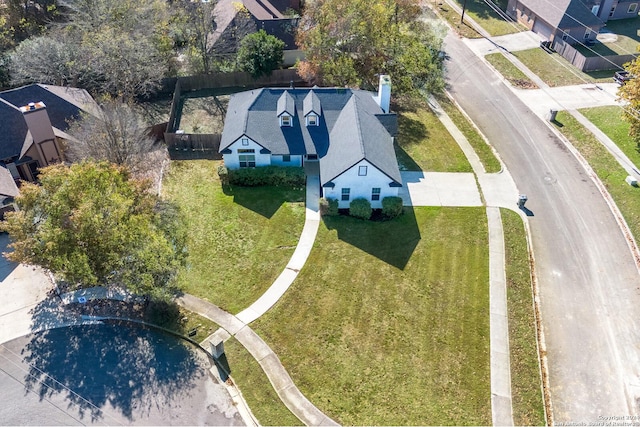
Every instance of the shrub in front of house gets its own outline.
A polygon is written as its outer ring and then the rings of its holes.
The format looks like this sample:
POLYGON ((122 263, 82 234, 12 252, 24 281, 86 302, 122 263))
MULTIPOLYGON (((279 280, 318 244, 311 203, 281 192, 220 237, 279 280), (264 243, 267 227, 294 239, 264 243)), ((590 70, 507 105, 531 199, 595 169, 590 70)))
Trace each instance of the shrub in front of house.
POLYGON ((235 169, 228 171, 229 183, 233 185, 248 187, 263 186, 283 186, 297 188, 305 187, 305 176, 303 168, 274 166, 265 166, 263 167, 235 169))
POLYGON ((221 182, 223 185, 227 185, 229 182, 229 172, 225 165, 219 165, 217 169, 218 174, 221 182))
POLYGON ((384 197, 382 201, 382 214, 385 219, 391 219, 395 218, 399 216, 403 213, 403 202, 401 198, 396 196, 391 196, 387 197, 384 197))
POLYGON ((331 216, 335 216, 339 215, 339 203, 337 199, 331 198, 327 199, 321 197, 319 206, 321 215, 331 216))
POLYGON ((372 212, 372 208, 370 203, 367 199, 363 198, 357 198, 352 200, 350 204, 349 210, 349 214, 354 217, 362 219, 370 219, 372 212))

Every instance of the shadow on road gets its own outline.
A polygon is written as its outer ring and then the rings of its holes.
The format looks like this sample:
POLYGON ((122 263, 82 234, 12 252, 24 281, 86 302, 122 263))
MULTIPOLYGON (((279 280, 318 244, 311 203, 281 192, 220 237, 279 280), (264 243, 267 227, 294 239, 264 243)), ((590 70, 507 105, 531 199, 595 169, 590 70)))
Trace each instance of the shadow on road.
POLYGON ((189 398, 197 380, 206 374, 204 363, 185 343, 174 337, 148 329, 119 325, 89 325, 52 329, 34 334, 22 353, 25 362, 31 366, 24 380, 27 389, 38 394, 42 401, 60 393, 70 405, 77 407, 79 418, 91 417, 92 422, 104 418, 102 408, 107 404, 127 419, 132 421, 142 418, 158 408, 166 410, 179 405, 189 398))
POLYGON ((533 217, 534 215, 533 211, 523 206, 519 208, 529 217, 533 217))

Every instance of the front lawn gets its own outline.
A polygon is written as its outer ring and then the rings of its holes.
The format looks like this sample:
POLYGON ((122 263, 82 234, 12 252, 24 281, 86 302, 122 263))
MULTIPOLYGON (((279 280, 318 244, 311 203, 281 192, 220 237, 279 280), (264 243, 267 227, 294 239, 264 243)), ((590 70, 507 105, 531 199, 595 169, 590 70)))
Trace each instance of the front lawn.
POLYGON ((524 89, 537 89, 538 87, 532 80, 519 69, 501 53, 495 53, 484 56, 485 58, 498 72, 508 80, 510 84, 517 88, 524 89))
POLYGON ((621 107, 617 106, 605 106, 600 107, 581 109, 580 112, 593 123, 603 132, 616 143, 616 144, 629 158, 635 165, 640 165, 640 153, 638 150, 638 146, 629 135, 630 124, 622 118, 623 111, 621 107))
POLYGON ((508 315, 512 402, 514 425, 540 426, 546 424, 541 382, 539 358, 537 344, 536 322, 534 308, 528 249, 523 223, 519 215, 511 210, 501 209, 501 215, 504 229, 508 315))
POLYGON ((179 271, 178 282, 184 291, 205 299, 232 313, 237 313, 250 305, 264 293, 285 267, 297 244, 304 222, 304 191, 273 187, 243 188, 236 187, 224 192, 217 174, 217 166, 222 162, 209 160, 193 160, 189 161, 173 161, 164 180, 164 196, 176 202, 182 209, 182 215, 187 219, 189 256, 187 267, 179 271))
POLYGON ((460 147, 437 117, 428 106, 424 100, 412 99, 414 100, 401 100, 396 108, 398 112, 398 134, 395 146, 397 159, 401 170, 418 171, 422 170, 436 172, 471 172, 472 169, 460 147))
POLYGON ((459 208, 421 207, 406 210, 404 215, 391 222, 370 222, 342 216, 326 218, 321 224, 316 243, 306 264, 294 284, 272 310, 255 322, 255 329, 277 353, 296 384, 307 398, 339 423, 348 425, 491 425, 489 338, 488 243, 486 214, 483 208, 459 208))
MULTIPOLYGON (((488 3, 481 0, 456 0, 456 2, 461 9, 466 2, 465 16, 470 17, 492 36, 497 36, 515 33, 527 30, 521 24, 505 20, 502 16, 488 5, 488 3)), ((438 0, 438 12, 458 31, 466 24, 460 24, 460 14, 450 10, 450 7, 444 1, 438 0)), ((494 2, 503 13, 507 5, 507 0, 498 0, 494 2)), ((481 36, 476 33, 463 30, 461 36, 465 37, 476 38, 481 36)))
POLYGON ((550 54, 539 48, 513 52, 513 54, 546 83, 551 87, 601 82, 610 82, 612 73, 609 71, 604 73, 600 72, 587 74, 582 72, 557 53, 550 54))
POLYGON ((457 106, 448 96, 440 96, 438 101, 443 109, 454 123, 459 130, 463 133, 479 158, 484 168, 487 173, 496 173, 501 171, 502 166, 492 148, 482 136, 474 124, 457 106))
POLYGON ((232 376, 252 412, 262 426, 297 426, 301 424, 297 417, 293 415, 280 399, 266 375, 258 363, 251 355, 234 337, 225 342, 225 360, 232 376))

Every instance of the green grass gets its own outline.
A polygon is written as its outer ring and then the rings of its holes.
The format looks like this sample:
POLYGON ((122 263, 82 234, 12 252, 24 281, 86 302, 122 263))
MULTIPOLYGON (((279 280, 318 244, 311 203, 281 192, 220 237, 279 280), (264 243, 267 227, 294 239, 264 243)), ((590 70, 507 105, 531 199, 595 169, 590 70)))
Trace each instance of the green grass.
POLYGON ((221 187, 217 174, 218 160, 173 161, 164 180, 164 195, 182 207, 182 214, 187 221, 189 258, 187 267, 178 272, 178 283, 184 291, 206 299, 232 313, 236 313, 247 307, 263 294, 285 267, 297 244, 304 221, 304 191, 271 187, 251 188, 234 188, 226 194, 221 187))
POLYGON ((485 171, 489 173, 496 173, 501 171, 502 167, 492 148, 481 135, 474 125, 458 108, 449 98, 444 96, 438 98, 438 101, 447 114, 458 128, 465 136, 475 151, 484 167, 485 171))
POLYGON ((302 424, 288 409, 281 401, 259 364, 250 354, 234 337, 225 342, 225 355, 231 375, 254 415, 263 426, 295 426, 302 424))
POLYGON ((391 222, 370 222, 342 216, 326 218, 321 225, 316 242, 307 263, 294 284, 272 310, 256 322, 255 329, 275 350, 298 387, 320 409, 343 425, 487 425, 491 424, 489 340, 488 246, 486 214, 483 208, 424 208, 407 209, 404 215, 391 222))
POLYGON ((565 111, 560 111, 556 118, 556 125, 559 129, 572 143, 576 147, 589 163, 606 187, 625 219, 637 241, 640 237, 640 189, 630 186, 624 181, 627 175, 626 171, 620 166, 614 158, 600 143, 592 134, 565 111))
POLYGON ((501 53, 495 53, 484 56, 486 60, 515 87, 523 89, 535 89, 539 87, 532 81, 519 69, 512 63, 501 53))
MULTIPOLYGON (((467 0, 465 15, 470 17, 492 36, 497 36, 515 33, 526 30, 522 25, 506 21, 494 11, 488 7, 486 3, 480 0, 467 0)), ((442 0, 437 1, 438 8, 437 10, 457 31, 463 29, 461 35, 465 37, 476 38, 481 36, 473 30, 469 33, 465 28, 467 24, 460 24, 460 15, 454 11, 442 0)), ((499 5, 500 9, 504 11, 506 7, 507 1, 500 0, 495 2, 499 5)), ((461 8, 464 2, 459 0, 455 0, 461 8)))
POLYGON ((511 384, 514 425, 545 425, 544 406, 542 394, 536 331, 532 289, 530 272, 528 248, 522 220, 519 215, 512 211, 505 209, 501 209, 501 213, 504 231, 507 286, 507 294, 511 372, 511 384))
POLYGON ((640 153, 637 145, 629 135, 630 124, 622 118, 623 110, 618 106, 607 106, 583 109, 579 111, 615 142, 618 147, 624 152, 635 165, 640 165, 640 153))
POLYGON ((553 87, 606 81, 607 82, 611 81, 611 72, 588 73, 583 73, 557 53, 550 54, 539 48, 513 52, 513 54, 546 83, 553 87))
POLYGON ((472 169, 460 147, 437 117, 427 105, 425 100, 404 100, 396 107, 399 114, 398 121, 399 131, 395 146, 397 159, 401 170, 419 171, 454 172, 471 172, 472 169))

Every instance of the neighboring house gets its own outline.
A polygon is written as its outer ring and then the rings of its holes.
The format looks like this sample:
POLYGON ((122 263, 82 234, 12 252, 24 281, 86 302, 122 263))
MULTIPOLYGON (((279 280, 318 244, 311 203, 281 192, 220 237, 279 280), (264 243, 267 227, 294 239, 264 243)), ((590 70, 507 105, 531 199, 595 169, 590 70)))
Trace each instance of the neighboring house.
POLYGON ((307 162, 319 162, 320 183, 324 197, 338 199, 340 208, 348 208, 351 200, 362 197, 370 201, 373 208, 380 208, 382 199, 388 196, 397 196, 402 183, 393 144, 397 129, 397 116, 389 112, 391 83, 388 76, 380 76, 379 94, 365 91, 341 88, 266 88, 234 94, 230 97, 220 148, 226 166, 230 169, 276 165, 302 166, 307 162))
POLYGON ((585 5, 591 10, 593 14, 597 16, 604 21, 631 18, 638 17, 640 0, 582 0, 585 5))
POLYGON ((82 111, 94 112, 97 106, 86 90, 80 89, 38 84, 34 84, 15 89, 0 92, 0 194, 13 193, 13 189, 3 191, 2 186, 12 187, 5 178, 7 169, 15 182, 22 180, 33 181, 37 179, 39 168, 63 161, 62 143, 66 140, 74 140, 71 136, 65 133, 71 121, 79 118, 82 111))
POLYGON ((597 16, 580 0, 554 0, 550 2, 546 0, 509 0, 507 8, 508 14, 544 39, 554 44, 561 40, 572 45, 577 43, 592 42, 596 39, 598 33, 606 23, 597 16))
POLYGON ((596 39, 608 20, 638 17, 640 0, 523 0, 509 0, 507 8, 509 15, 537 34, 546 41, 545 45, 553 49, 578 68, 584 72, 620 68, 626 63, 634 59, 638 54, 610 55, 603 57, 596 55, 586 55, 575 47, 582 45, 590 46, 596 43, 596 39))
POLYGON ((215 23, 215 29, 211 38, 209 49, 216 54, 231 54, 236 52, 241 40, 247 35, 262 29, 268 34, 276 37, 285 43, 285 65, 292 65, 297 57, 301 57, 301 52, 295 44, 295 32, 298 22, 298 18, 289 16, 291 11, 298 13, 300 6, 300 0, 219 0, 216 4, 213 11, 215 23))

